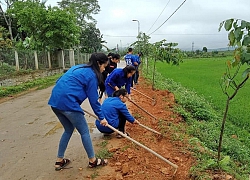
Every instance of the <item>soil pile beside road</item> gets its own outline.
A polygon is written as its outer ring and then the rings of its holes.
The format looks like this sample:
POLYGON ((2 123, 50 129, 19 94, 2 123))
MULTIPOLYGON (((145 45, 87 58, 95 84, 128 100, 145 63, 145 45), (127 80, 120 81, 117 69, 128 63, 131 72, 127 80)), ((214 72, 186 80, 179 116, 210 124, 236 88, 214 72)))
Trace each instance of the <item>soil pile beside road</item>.
POLYGON ((116 139, 115 135, 112 135, 111 139, 107 140, 109 149, 115 155, 109 161, 109 165, 99 170, 99 176, 95 179, 106 180, 117 180, 124 179, 129 180, 156 179, 163 180, 170 179, 183 180, 190 179, 189 174, 189 169, 195 164, 195 159, 188 150, 184 137, 172 128, 176 125, 185 126, 185 124, 180 116, 174 113, 172 109, 174 106, 174 95, 170 92, 157 90, 153 91, 150 84, 146 82, 147 81, 140 77, 140 84, 136 86, 136 89, 148 96, 156 99, 156 104, 152 103, 152 99, 146 97, 132 90, 132 101, 157 118, 155 119, 131 103, 127 103, 129 109, 140 123, 157 131, 162 133, 162 136, 152 132, 138 125, 133 125, 127 122, 127 130, 133 139, 149 148, 166 159, 178 166, 177 172, 174 177, 175 168, 174 168, 166 162, 134 143, 126 139, 116 139))

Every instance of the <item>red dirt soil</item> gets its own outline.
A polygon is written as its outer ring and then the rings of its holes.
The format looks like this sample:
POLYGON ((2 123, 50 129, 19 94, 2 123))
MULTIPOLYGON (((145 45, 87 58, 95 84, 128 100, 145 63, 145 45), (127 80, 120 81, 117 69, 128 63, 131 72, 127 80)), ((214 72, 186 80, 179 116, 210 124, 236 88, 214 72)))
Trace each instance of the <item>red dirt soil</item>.
POLYGON ((180 116, 174 113, 172 109, 175 103, 173 94, 167 91, 157 90, 153 91, 150 83, 147 83, 145 79, 140 78, 140 84, 136 86, 136 90, 140 91, 148 96, 156 99, 156 104, 150 99, 131 89, 132 101, 134 102, 151 114, 157 118, 155 119, 130 102, 127 105, 134 116, 140 123, 149 127, 163 134, 163 136, 150 131, 138 125, 134 125, 129 123, 126 124, 126 130, 134 140, 144 145, 169 161, 178 166, 176 174, 175 172, 175 168, 169 164, 148 151, 129 140, 125 138, 121 139, 117 139, 115 135, 112 135, 111 139, 108 140, 108 150, 114 153, 113 158, 109 159, 109 165, 103 168, 100 168, 96 179, 107 180, 118 180, 122 179, 127 180, 138 180, 147 179, 151 180, 155 179, 162 180, 172 179, 181 180, 185 180, 190 179, 189 170, 195 163, 195 159, 192 155, 192 153, 187 150, 187 144, 185 143, 185 139, 181 140, 173 140, 173 135, 178 136, 178 133, 170 129, 173 125, 185 126, 185 124, 180 116))

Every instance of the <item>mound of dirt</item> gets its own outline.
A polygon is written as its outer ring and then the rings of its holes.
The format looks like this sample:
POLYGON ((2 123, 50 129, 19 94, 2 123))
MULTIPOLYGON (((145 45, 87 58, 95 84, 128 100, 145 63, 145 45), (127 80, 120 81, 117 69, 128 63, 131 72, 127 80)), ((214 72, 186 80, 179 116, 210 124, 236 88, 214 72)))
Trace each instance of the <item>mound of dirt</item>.
POLYGON ((141 147, 137 144, 125 138, 123 139, 117 139, 114 133, 108 141, 108 147, 110 152, 114 153, 113 158, 109 159, 109 165, 99 170, 99 176, 95 179, 108 180, 120 180, 124 179, 128 180, 157 179, 161 180, 172 179, 184 180, 185 179, 190 179, 189 174, 189 169, 195 164, 195 158, 191 155, 193 154, 186 149, 187 145, 185 142, 185 138, 178 138, 180 135, 171 128, 175 125, 186 126, 181 117, 174 113, 172 109, 175 103, 174 96, 171 92, 158 90, 153 91, 149 82, 148 84, 145 79, 140 78, 140 84, 136 86, 136 90, 132 90, 132 101, 135 103, 128 102, 127 105, 135 118, 142 124, 161 133, 162 135, 157 134, 138 125, 134 125, 129 123, 126 124, 126 130, 135 141, 145 146, 154 152, 153 153, 141 147), (175 168, 166 161, 178 166, 176 173, 175 172, 175 168), (158 158, 154 153, 160 155, 163 159, 158 158), (144 111, 137 107, 140 106, 144 111), (141 93, 145 94, 146 96, 142 95, 141 93), (174 136, 177 140, 174 140, 174 136))

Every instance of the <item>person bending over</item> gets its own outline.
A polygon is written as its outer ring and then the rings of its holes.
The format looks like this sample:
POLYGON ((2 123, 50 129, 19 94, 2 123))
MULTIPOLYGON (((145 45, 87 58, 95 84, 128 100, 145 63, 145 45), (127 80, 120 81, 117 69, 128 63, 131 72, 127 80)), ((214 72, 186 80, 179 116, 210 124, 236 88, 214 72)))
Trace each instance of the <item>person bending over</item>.
POLYGON ((107 78, 105 82, 105 87, 108 97, 111 97, 114 91, 118 90, 123 86, 125 86, 125 88, 127 91, 130 98, 130 90, 132 77, 136 70, 134 66, 130 65, 122 69, 118 68, 114 69, 111 73, 107 78))
POLYGON ((108 63, 108 59, 106 55, 102 53, 95 53, 91 55, 88 64, 84 64, 73 66, 63 75, 58 79, 53 89, 48 103, 51 107, 53 111, 63 126, 64 130, 59 143, 57 158, 55 165, 55 170, 58 171, 64 168, 70 163, 70 159, 65 159, 64 156, 69 141, 75 128, 77 129, 81 136, 82 143, 87 153, 89 160, 89 168, 107 164, 107 159, 102 159, 96 158, 95 155, 91 140, 87 122, 84 116, 84 113, 81 107, 83 101, 88 98, 90 104, 94 112, 99 119, 101 125, 106 126, 107 122, 101 109, 101 105, 98 101, 98 93, 97 88, 103 85, 102 77, 101 73, 103 72, 108 63))

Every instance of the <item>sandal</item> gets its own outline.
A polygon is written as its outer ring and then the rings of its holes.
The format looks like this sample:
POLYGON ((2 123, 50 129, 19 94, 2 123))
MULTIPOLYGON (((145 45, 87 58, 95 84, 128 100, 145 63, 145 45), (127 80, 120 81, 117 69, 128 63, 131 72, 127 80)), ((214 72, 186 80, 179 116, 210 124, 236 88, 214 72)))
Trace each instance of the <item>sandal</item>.
POLYGON ((68 159, 64 159, 60 162, 56 162, 55 165, 59 165, 59 167, 55 167, 55 170, 58 171, 59 171, 65 168, 71 161, 68 159))
POLYGON ((104 159, 96 158, 96 159, 93 163, 89 162, 89 168, 94 168, 98 166, 104 166, 108 164, 107 160, 105 161, 104 159))
MULTIPOLYGON (((118 138, 124 138, 122 135, 118 134, 115 136, 118 138)), ((126 135, 130 137, 130 135, 127 131, 126 133, 123 134, 126 135)))

